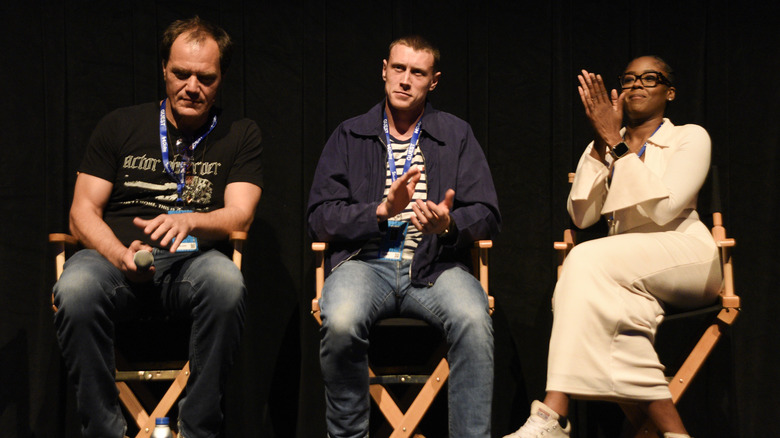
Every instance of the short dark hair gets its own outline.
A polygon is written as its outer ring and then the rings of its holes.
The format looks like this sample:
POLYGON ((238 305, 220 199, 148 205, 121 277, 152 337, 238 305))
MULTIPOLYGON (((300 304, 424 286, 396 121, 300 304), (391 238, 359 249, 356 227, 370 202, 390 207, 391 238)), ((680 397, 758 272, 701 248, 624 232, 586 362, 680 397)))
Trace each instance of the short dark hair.
POLYGON ((670 86, 674 86, 675 82, 675 75, 673 70, 669 64, 664 60, 660 57, 655 55, 641 55, 643 56, 638 56, 632 59, 629 64, 638 58, 647 57, 654 59, 660 68, 665 78, 670 82, 670 86))
POLYGON ((183 34, 188 33, 188 41, 202 41, 209 36, 217 43, 220 53, 220 65, 221 73, 225 74, 229 66, 232 54, 233 43, 229 35, 220 27, 200 18, 197 15, 191 18, 175 21, 168 26, 163 34, 161 42, 160 49, 163 65, 167 65, 169 58, 172 45, 177 38, 183 34))
POLYGON ((659 65, 663 71, 664 75, 670 82, 670 86, 674 86, 675 82, 675 75, 674 71, 668 63, 664 60, 658 56, 654 55, 650 55, 659 65))
POLYGON ((399 44, 407 46, 416 51, 429 51, 434 57, 433 69, 434 73, 439 72, 440 54, 439 49, 420 35, 408 35, 397 39, 390 43, 388 51, 388 57, 394 46, 399 44))

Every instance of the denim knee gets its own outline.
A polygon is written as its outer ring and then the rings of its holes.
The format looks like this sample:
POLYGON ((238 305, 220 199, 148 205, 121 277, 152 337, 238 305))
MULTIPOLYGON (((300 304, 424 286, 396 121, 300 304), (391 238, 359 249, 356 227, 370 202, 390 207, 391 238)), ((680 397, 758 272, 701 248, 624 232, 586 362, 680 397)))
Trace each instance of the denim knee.
POLYGON ((479 337, 481 339, 486 339, 492 336, 492 321, 489 313, 479 307, 473 307, 468 309, 464 309, 453 314, 453 325, 458 327, 460 331, 479 337))
POLYGON ((191 283, 199 299, 208 304, 209 311, 216 313, 231 313, 243 305, 246 292, 246 287, 242 273, 232 261, 220 253, 216 256, 209 253, 199 256, 197 262, 192 265, 188 271, 185 280, 191 283))
POLYGON ((364 333, 360 327, 364 325, 358 315, 357 309, 354 303, 347 301, 341 301, 338 306, 328 306, 327 310, 323 310, 322 326, 321 330, 322 338, 324 342, 323 346, 327 346, 326 351, 343 353, 354 350, 355 345, 364 344, 367 349, 367 339, 368 333, 364 333))
POLYGON ((100 307, 110 306, 118 288, 127 286, 122 273, 94 250, 82 250, 73 255, 66 263, 63 273, 53 289, 54 297, 54 303, 60 315, 66 314, 70 320, 91 320, 100 307))
POLYGON ((356 343, 367 345, 368 332, 372 323, 372 314, 379 311, 387 293, 376 293, 384 289, 371 268, 359 262, 348 262, 337 269, 327 280, 322 292, 321 304, 322 326, 322 336, 329 348, 338 351, 354 348, 356 343))
POLYGON ((321 302, 322 322, 320 352, 320 363, 326 391, 326 419, 329 436, 350 437, 367 436, 369 417, 369 388, 367 362, 368 334, 372 317, 381 312, 382 305, 389 293, 386 282, 381 279, 374 267, 361 261, 349 261, 337 268, 328 278, 323 289, 321 302))
POLYGON ((363 322, 358 308, 358 304, 351 301, 340 301, 336 306, 335 303, 330 303, 322 310, 323 314, 323 326, 330 332, 332 336, 351 336, 355 331, 356 326, 363 322))
MULTIPOLYGON (((449 331, 454 332, 473 334, 481 339, 487 339, 492 337, 492 322, 488 308, 487 297, 479 282, 471 275, 457 268, 453 268, 441 275, 435 287, 445 288, 446 294, 437 294, 440 300, 446 300, 446 320, 444 321, 445 327, 449 327, 449 331)), ((433 302, 428 304, 438 308, 444 304, 440 302, 433 302)))

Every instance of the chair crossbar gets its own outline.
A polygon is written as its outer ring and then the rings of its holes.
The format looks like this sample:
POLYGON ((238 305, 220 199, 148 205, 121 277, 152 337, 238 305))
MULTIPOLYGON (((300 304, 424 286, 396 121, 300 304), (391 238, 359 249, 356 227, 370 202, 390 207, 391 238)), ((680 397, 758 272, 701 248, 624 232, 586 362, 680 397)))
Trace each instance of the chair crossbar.
POLYGON ((712 314, 716 313, 724 307, 720 304, 715 304, 710 306, 702 308, 692 310, 688 311, 674 312, 668 313, 664 318, 665 322, 684 319, 698 316, 712 314))
POLYGON ((181 370, 163 369, 165 370, 152 370, 116 371, 115 376, 115 381, 154 381, 158 380, 165 381, 175 380, 178 376, 181 370))
POLYGON ((394 374, 392 375, 383 375, 370 378, 369 381, 370 385, 377 384, 381 385, 392 384, 425 384, 430 377, 430 375, 420 375, 398 374, 394 374))

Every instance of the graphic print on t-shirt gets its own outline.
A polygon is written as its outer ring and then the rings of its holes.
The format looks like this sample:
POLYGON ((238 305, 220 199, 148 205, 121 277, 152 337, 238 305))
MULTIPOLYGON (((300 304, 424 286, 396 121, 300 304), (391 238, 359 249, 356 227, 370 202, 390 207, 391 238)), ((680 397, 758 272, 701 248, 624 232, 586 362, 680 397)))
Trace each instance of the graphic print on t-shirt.
MULTIPOLYGON (((176 208, 177 192, 177 184, 169 174, 165 171, 160 158, 149 157, 145 154, 141 156, 126 156, 123 161, 123 176, 121 184, 127 192, 144 192, 145 196, 118 201, 122 205, 143 205, 158 208, 162 210, 170 210, 176 208)), ((182 198, 185 206, 196 211, 202 210, 211 204, 213 195, 213 183, 205 177, 219 175, 222 162, 195 162, 189 161, 185 179, 186 183, 182 193, 182 198)), ((176 175, 180 174, 182 166, 186 163, 181 154, 175 154, 171 165, 176 175)))

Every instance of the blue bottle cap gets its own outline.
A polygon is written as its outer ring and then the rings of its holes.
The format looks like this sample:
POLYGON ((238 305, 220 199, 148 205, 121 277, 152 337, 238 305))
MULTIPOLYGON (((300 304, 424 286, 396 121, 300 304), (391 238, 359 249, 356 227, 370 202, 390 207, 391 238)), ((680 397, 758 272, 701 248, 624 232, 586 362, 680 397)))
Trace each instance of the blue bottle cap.
POLYGON ((170 421, 168 417, 157 417, 155 421, 155 424, 158 425, 169 425, 170 423, 170 421))

